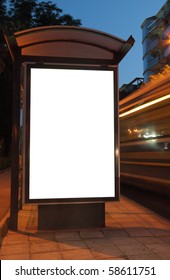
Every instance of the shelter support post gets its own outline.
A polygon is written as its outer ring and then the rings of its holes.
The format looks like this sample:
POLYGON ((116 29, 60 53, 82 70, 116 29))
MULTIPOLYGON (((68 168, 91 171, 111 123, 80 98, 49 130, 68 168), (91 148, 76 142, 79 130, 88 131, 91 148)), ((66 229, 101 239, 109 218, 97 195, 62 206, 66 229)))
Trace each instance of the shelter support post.
POLYGON ((19 182, 19 148, 20 126, 20 77, 21 69, 20 60, 20 56, 17 52, 14 63, 13 80, 13 99, 12 126, 12 149, 11 162, 12 166, 11 173, 11 194, 10 215, 10 228, 13 230, 17 230, 18 224, 18 204, 19 182))

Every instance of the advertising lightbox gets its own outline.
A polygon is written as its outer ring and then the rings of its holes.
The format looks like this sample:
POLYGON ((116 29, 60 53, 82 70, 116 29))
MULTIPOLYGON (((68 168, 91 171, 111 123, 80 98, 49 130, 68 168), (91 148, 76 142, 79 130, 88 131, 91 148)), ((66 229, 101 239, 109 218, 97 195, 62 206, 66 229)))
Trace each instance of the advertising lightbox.
POLYGON ((58 69, 48 67, 44 68, 33 66, 29 67, 29 88, 26 99, 27 107, 27 123, 29 123, 28 143, 29 149, 28 161, 26 171, 28 174, 26 184, 26 200, 31 202, 35 200, 39 202, 44 201, 68 201, 111 200, 115 198, 115 153, 114 84, 114 72, 111 70, 81 69, 58 69))

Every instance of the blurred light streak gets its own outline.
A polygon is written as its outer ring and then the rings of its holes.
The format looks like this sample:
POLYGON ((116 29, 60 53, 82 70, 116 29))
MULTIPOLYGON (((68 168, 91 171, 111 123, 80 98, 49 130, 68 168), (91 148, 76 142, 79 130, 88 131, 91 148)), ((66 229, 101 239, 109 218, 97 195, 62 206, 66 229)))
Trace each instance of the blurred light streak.
POLYGON ((170 98, 170 94, 167 95, 162 97, 154 100, 142 105, 132 109, 126 112, 119 115, 120 118, 133 113, 137 111, 141 110, 145 108, 153 105, 160 102, 170 98))

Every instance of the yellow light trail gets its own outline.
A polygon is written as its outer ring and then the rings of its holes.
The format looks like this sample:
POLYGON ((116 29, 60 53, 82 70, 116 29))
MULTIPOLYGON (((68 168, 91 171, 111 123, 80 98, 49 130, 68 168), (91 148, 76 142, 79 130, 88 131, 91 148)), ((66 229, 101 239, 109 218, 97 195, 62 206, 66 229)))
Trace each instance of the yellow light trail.
POLYGON ((138 107, 132 109, 126 112, 119 115, 120 118, 135 112, 145 108, 153 105, 160 102, 170 98, 170 94, 167 95, 162 97, 149 102, 145 104, 141 105, 138 107))

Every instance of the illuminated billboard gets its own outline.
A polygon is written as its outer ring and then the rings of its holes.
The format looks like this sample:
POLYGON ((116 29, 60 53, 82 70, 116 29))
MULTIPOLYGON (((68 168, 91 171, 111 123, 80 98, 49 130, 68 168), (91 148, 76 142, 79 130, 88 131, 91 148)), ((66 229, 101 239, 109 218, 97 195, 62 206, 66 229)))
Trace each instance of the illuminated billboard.
POLYGON ((26 172, 26 196, 26 201, 69 201, 110 200, 114 199, 116 195, 115 186, 116 169, 115 162, 115 134, 114 89, 114 72, 110 70, 86 69, 60 69, 49 67, 44 68, 32 66, 29 69, 29 86, 27 91, 26 104, 29 104, 27 112, 26 123, 29 124, 28 143, 28 152, 29 150, 26 172))

